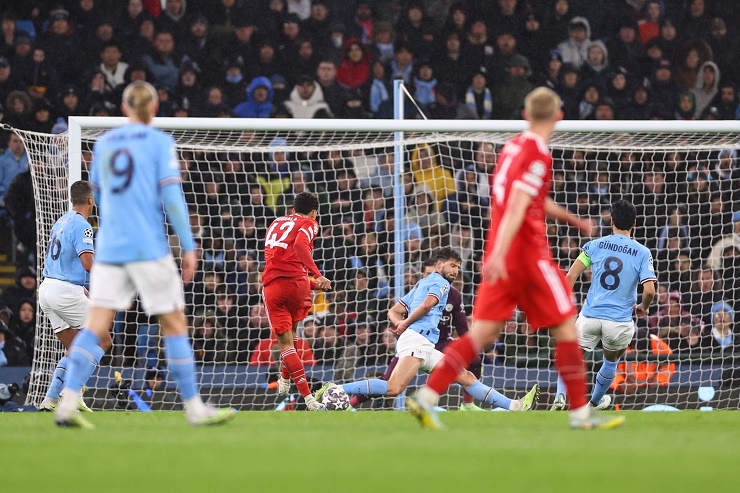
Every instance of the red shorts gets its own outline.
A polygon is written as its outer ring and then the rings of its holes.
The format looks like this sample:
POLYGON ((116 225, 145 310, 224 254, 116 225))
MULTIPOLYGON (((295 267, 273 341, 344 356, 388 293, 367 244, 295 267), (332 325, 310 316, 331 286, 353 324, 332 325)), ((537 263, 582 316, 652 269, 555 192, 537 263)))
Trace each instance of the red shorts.
POLYGON ((539 259, 534 262, 521 264, 508 268, 508 280, 498 280, 495 284, 483 283, 479 285, 474 303, 473 318, 477 320, 496 321, 509 320, 515 307, 519 307, 525 314, 528 321, 533 328, 547 328, 557 326, 577 313, 572 300, 572 291, 562 271, 551 259, 539 259))
POLYGON ((312 304, 310 285, 307 276, 298 278, 276 278, 263 287, 263 298, 271 327, 276 334, 282 334, 292 330, 294 324, 302 320, 307 316, 312 304))

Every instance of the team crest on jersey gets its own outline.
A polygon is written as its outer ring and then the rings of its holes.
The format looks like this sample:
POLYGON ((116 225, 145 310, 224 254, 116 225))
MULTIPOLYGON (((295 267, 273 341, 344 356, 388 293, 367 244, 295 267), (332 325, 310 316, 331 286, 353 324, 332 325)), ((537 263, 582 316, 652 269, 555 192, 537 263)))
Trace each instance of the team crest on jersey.
POLYGON ((543 162, 539 161, 534 161, 530 166, 530 172, 536 176, 540 177, 540 178, 544 177, 546 172, 546 168, 543 162))
POLYGON ((453 305, 448 303, 445 307, 445 311, 447 312, 451 312, 453 309, 453 305))

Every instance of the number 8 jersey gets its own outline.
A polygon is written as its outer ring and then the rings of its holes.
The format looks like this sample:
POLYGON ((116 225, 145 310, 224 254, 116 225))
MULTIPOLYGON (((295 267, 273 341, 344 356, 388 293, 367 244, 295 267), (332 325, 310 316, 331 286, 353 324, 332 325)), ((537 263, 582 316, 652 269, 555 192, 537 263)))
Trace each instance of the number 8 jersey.
POLYGON ((592 280, 582 312, 583 316, 618 322, 632 321, 633 307, 637 300, 637 285, 657 281, 653 265, 653 259, 648 248, 629 237, 621 234, 614 234, 585 243, 582 252, 578 258, 587 267, 592 266, 592 280))
POLYGON ((321 274, 312 257, 313 247, 313 242, 319 231, 319 225, 314 219, 300 214, 293 214, 275 219, 266 233, 264 254, 266 265, 262 277, 262 284, 266 285, 277 278, 290 278, 305 277, 309 273, 317 279, 321 274))

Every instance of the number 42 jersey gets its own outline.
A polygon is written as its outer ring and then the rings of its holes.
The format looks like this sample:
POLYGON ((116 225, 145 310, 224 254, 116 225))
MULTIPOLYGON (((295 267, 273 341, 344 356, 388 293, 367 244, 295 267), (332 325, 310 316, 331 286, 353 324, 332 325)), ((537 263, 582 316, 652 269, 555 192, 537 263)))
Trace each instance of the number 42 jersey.
POLYGON ((620 234, 613 234, 586 243, 581 254, 578 258, 587 267, 592 266, 592 280, 582 312, 583 316, 618 322, 632 321, 633 307, 637 300, 637 285, 657 280, 653 265, 653 259, 649 249, 628 236, 620 234))
POLYGON ((268 229, 265 240, 264 256, 266 265, 262 277, 262 283, 265 285, 277 278, 290 278, 305 277, 309 273, 317 278, 322 276, 312 257, 313 247, 313 242, 319 231, 319 225, 314 219, 298 214, 292 214, 275 219, 268 229))

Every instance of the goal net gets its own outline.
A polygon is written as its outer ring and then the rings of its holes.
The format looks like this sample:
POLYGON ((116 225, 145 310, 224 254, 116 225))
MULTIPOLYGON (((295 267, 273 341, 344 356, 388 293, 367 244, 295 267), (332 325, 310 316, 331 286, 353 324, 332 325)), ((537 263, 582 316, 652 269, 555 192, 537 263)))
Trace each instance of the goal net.
MULTIPOLYGON (((334 291, 314 294, 312 313, 298 328, 298 351, 313 382, 343 382, 382 374, 394 354, 395 338, 388 330, 387 311, 399 292, 405 292, 422 276, 423 262, 440 246, 451 245, 463 257, 463 269, 454 284, 462 293, 466 312, 472 309, 489 213, 489 177, 502 144, 523 127, 521 122, 396 122, 407 131, 402 135, 382 130, 384 122, 269 121, 261 131, 254 120, 230 121, 226 131, 223 119, 157 120, 156 124, 176 138, 182 165, 182 179, 200 259, 195 281, 186 288, 187 312, 202 392, 211 402, 256 410, 291 409, 296 403, 280 401, 275 388, 277 347, 259 294, 265 232, 272 219, 289 212, 293 194, 306 190, 319 194, 321 232, 313 253, 323 273, 334 282, 334 291), (400 154, 402 189, 394 190, 394 164, 400 154), (403 257, 393 252, 396 237, 404 249, 403 257)), ((602 235, 609 234, 609 204, 619 197, 635 202, 639 215, 634 237, 652 250, 659 279, 658 294, 649 318, 637 321, 637 332, 610 392, 622 409, 641 409, 655 404, 689 408, 738 408, 740 391, 739 335, 734 328, 740 312, 740 193, 737 128, 695 125, 696 131, 687 132, 669 122, 624 122, 610 127, 597 122, 562 122, 550 145, 554 158, 553 199, 577 213, 594 219, 602 235)), ((136 301, 128 311, 119 313, 112 328, 114 345, 88 383, 87 398, 95 409, 135 408, 129 387, 155 410, 178 406, 174 385, 168 377, 156 320, 145 315, 136 301)), ((68 180, 87 177, 93 142, 112 124, 106 120, 88 119, 80 134, 43 135, 19 131, 29 151, 37 209, 39 282, 51 225, 68 209, 68 180)), ((554 393, 553 342, 548 333, 529 326, 518 311, 498 341, 482 353, 482 381, 510 396, 520 396, 535 382, 544 388, 538 409, 546 409, 554 393)), ((40 403, 62 349, 40 311, 29 402, 40 403)), ((564 225, 548 224, 553 257, 566 270, 588 239, 564 225)), ((587 354, 590 383, 601 362, 601 350, 587 354)), ((582 304, 591 279, 586 273, 575 287, 576 301, 582 304)), ((364 406, 380 408, 399 406, 398 399, 373 399, 364 406)), ((459 406, 461 389, 454 387, 442 403, 451 408, 459 406)), ((422 374, 411 383, 413 389, 426 379, 422 374)))

